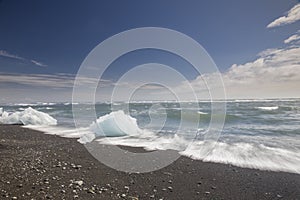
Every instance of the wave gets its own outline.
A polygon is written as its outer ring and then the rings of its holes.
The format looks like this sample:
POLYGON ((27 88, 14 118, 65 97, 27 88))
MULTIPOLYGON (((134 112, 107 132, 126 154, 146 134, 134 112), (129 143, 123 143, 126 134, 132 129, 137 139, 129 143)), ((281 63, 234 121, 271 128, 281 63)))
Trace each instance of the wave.
POLYGON ((198 111, 197 113, 201 115, 207 115, 209 113, 198 111))
POLYGON ((27 106, 36 106, 40 104, 34 103, 18 103, 13 105, 18 106, 24 106, 22 107, 27 106))
POLYGON ((277 147, 270 147, 263 144, 256 144, 243 142, 231 143, 219 142, 215 145, 213 150, 207 155, 201 153, 200 149, 202 149, 206 146, 211 147, 202 141, 194 143, 188 147, 185 151, 180 152, 182 155, 207 162, 215 162, 220 163, 231 164, 239 167, 260 169, 264 170, 281 171, 287 172, 296 173, 300 174, 300 151, 293 149, 285 149, 277 147))
POLYGON ((256 107, 257 109, 270 111, 279 109, 279 106, 272 106, 268 107, 256 107))
POLYGON ((4 111, 1 112, 0 121, 1 124, 14 124, 33 125, 56 125, 58 121, 46 113, 40 112, 30 107, 22 111, 18 111, 13 113, 9 113, 5 111, 3 112, 4 111))
MULTIPOLYGON (((195 159, 207 162, 215 162, 235 165, 240 167, 253 168, 265 170, 282 171, 296 173, 300 173, 300 156, 299 143, 292 144, 293 139, 287 137, 290 141, 282 137, 269 136, 265 136, 265 141, 261 140, 258 136, 251 136, 247 137, 233 134, 232 137, 224 136, 217 142, 208 155, 206 150, 210 150, 211 146, 209 142, 201 140, 192 140, 185 137, 187 132, 176 132, 169 134, 156 133, 150 130, 140 128, 136 119, 124 113, 124 111, 115 111, 100 117, 88 126, 80 128, 65 128, 54 126, 48 126, 56 124, 56 120, 49 115, 35 110, 30 107, 21 112, 7 113, 0 107, 0 123, 21 123, 26 125, 25 127, 45 132, 47 134, 53 134, 69 138, 78 138, 79 143, 87 143, 92 141, 96 141, 101 144, 124 145, 124 146, 141 147, 147 150, 166 150, 170 149, 178 151, 182 155, 195 159), (258 141, 253 141, 255 137, 258 141)), ((204 119, 210 120, 211 114, 203 114, 194 112, 193 116, 203 115, 204 119)), ((226 116, 235 120, 237 116, 228 114, 226 116)), ((171 112, 176 118, 178 113, 171 112)), ((266 110, 271 107, 262 107, 266 110)))
POLYGON ((87 134, 91 134, 91 131, 86 127, 80 128, 74 129, 76 128, 70 128, 54 126, 42 125, 25 125, 24 128, 27 128, 43 132, 43 133, 51 135, 57 135, 61 137, 70 138, 79 138, 87 134))
MULTIPOLYGON (((128 132, 122 132, 119 137, 101 138, 95 140, 101 144, 119 145, 135 147, 141 147, 149 151, 158 150, 166 150, 170 149, 178 151, 182 155, 187 156, 193 159, 200 160, 207 162, 215 162, 235 165, 241 167, 252 168, 266 170, 291 172, 300 174, 300 150, 291 149, 284 147, 273 147, 258 143, 248 138, 242 138, 240 142, 234 135, 235 139, 231 139, 217 142, 212 150, 210 149, 212 146, 210 142, 198 140, 190 140, 178 134, 172 134, 160 135, 144 130, 140 129, 130 116, 118 111, 117 113, 112 113, 106 116, 110 121, 112 117, 116 116, 127 119, 131 119, 129 123, 125 123, 122 121, 123 125, 133 126, 133 130, 128 132)), ((100 125, 102 126, 107 123, 104 118, 100 118, 100 125)), ((109 129, 114 129, 116 128, 109 127, 109 129)), ((116 124, 114 121, 114 127, 116 124)))
POLYGON ((159 135, 149 131, 141 129, 138 126, 135 119, 127 115, 122 111, 117 111, 109 114, 98 119, 97 122, 91 125, 98 125, 95 131, 99 131, 98 126, 103 128, 99 136, 103 136, 103 130, 108 131, 110 136, 120 136, 118 137, 110 137, 109 139, 99 138, 95 140, 101 144, 120 145, 136 147, 142 147, 147 150, 166 150, 170 149, 178 151, 182 155, 207 162, 214 162, 232 164, 241 167, 261 169, 265 170, 282 171, 296 173, 300 173, 300 151, 283 147, 273 147, 251 141, 250 139, 245 139, 241 141, 227 140, 217 142, 212 150, 210 151, 211 146, 210 142, 197 140, 192 141, 187 139, 181 135, 177 134, 173 134, 159 135))
POLYGON ((63 105, 79 105, 79 103, 75 102, 67 102, 63 103, 63 105))
POLYGON ((245 103, 252 102, 295 102, 299 100, 300 99, 234 99, 236 100, 232 99, 231 100, 227 100, 227 102, 242 102, 240 103, 247 102, 245 103))
POLYGON ((59 103, 44 102, 39 102, 35 103, 17 103, 12 105, 19 106, 24 106, 22 107, 31 106, 42 106, 40 105, 44 106, 42 105, 47 106, 45 105, 53 106, 59 104, 59 103))

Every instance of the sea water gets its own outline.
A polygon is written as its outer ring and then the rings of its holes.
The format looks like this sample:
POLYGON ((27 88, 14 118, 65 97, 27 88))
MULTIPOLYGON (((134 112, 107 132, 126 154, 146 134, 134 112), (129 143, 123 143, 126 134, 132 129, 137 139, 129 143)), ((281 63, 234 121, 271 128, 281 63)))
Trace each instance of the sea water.
POLYGON ((147 150, 163 149, 171 149, 176 150, 182 155, 209 162, 225 163, 243 167, 296 173, 300 174, 300 99, 286 99, 250 100, 226 100, 226 114, 225 123, 218 141, 208 154, 204 154, 199 150, 205 148, 204 135, 206 134, 212 117, 211 110, 211 102, 207 101, 195 102, 159 102, 105 103, 89 104, 53 103, 7 104, 0 106, 0 123, 13 123, 22 116, 26 123, 26 127, 44 131, 48 134, 56 134, 63 137, 78 138, 80 143, 85 143, 95 140, 100 143, 104 143, 108 140, 102 140, 103 137, 109 137, 109 144, 143 147, 147 150), (76 111, 80 116, 80 123, 75 127, 72 108, 76 106, 76 111), (87 114, 95 110, 95 117, 87 114))

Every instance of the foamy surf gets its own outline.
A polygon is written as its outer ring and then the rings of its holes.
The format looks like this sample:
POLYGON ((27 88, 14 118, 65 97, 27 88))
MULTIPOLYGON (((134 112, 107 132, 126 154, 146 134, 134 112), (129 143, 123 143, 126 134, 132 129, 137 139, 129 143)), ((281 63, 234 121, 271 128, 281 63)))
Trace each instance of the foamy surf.
POLYGON ((279 109, 279 107, 277 106, 272 106, 270 107, 257 107, 257 109, 270 111, 279 109))
POLYGON ((208 154, 201 154, 206 151, 199 151, 206 146, 210 146, 202 141, 198 141, 189 146, 186 150, 179 153, 183 155, 187 156, 193 159, 201 160, 207 162, 213 162, 229 164, 245 168, 250 168, 275 171, 280 171, 300 174, 300 151, 292 149, 286 149, 266 146, 263 144, 248 143, 244 142, 230 143, 220 142, 216 143, 212 151, 208 154))

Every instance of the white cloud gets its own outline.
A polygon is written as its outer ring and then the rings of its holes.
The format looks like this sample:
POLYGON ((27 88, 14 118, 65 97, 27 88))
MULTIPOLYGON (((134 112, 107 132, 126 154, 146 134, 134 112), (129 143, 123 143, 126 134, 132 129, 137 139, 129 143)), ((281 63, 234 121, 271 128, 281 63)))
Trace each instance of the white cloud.
POLYGON ((300 3, 298 4, 297 4, 290 10, 288 12, 286 16, 283 16, 275 20, 268 25, 267 28, 271 28, 280 26, 293 23, 299 20, 300 20, 300 3))
POLYGON ((285 44, 294 43, 295 42, 299 42, 300 38, 300 31, 297 32, 297 33, 291 36, 285 40, 284 41, 285 44))
POLYGON ((257 83, 264 84, 274 84, 279 83, 284 84, 287 80, 288 82, 295 81, 300 83, 300 72, 299 74, 300 66, 300 61, 299 57, 300 53, 300 47, 290 47, 285 49, 279 49, 271 50, 268 54, 264 53, 261 55, 264 55, 254 61, 241 65, 233 65, 224 76, 224 78, 230 80, 234 80, 234 83, 240 83, 253 84, 257 85, 257 83))
POLYGON ((19 60, 25 60, 25 58, 20 57, 20 56, 9 53, 7 51, 1 50, 0 51, 0 56, 11 58, 19 60))
POLYGON ((267 50, 267 51, 261 53, 259 58, 252 62, 250 62, 240 65, 233 65, 227 72, 223 74, 223 78, 228 96, 232 98, 259 97, 263 98, 280 97, 299 97, 300 81, 300 50, 299 46, 287 47, 289 48, 267 50))
POLYGON ((44 67, 48 66, 44 64, 35 60, 31 60, 32 63, 38 66, 44 67))
POLYGON ((30 60, 19 56, 8 52, 3 50, 0 50, 0 56, 6 57, 14 59, 19 60, 26 62, 30 62, 34 64, 35 65, 42 67, 46 67, 47 65, 40 62, 32 59, 30 60))

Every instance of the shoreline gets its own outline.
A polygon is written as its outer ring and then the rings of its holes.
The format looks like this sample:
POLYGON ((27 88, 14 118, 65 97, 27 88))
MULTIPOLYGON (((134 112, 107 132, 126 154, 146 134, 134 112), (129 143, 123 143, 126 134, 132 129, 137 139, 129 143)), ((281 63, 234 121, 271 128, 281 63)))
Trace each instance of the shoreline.
MULTIPOLYGON (((300 175, 291 173, 264 171, 254 169, 242 168, 226 164, 202 162, 182 156, 172 164, 160 170, 144 174, 130 174, 112 169, 97 161, 76 139, 64 138, 58 136, 45 134, 41 132, 25 128, 18 125, 0 125, 0 174, 0 194, 3 199, 38 199, 165 199, 281 199, 300 199, 300 175)), ((123 147, 129 151, 138 152, 144 149, 130 147, 123 147)))

